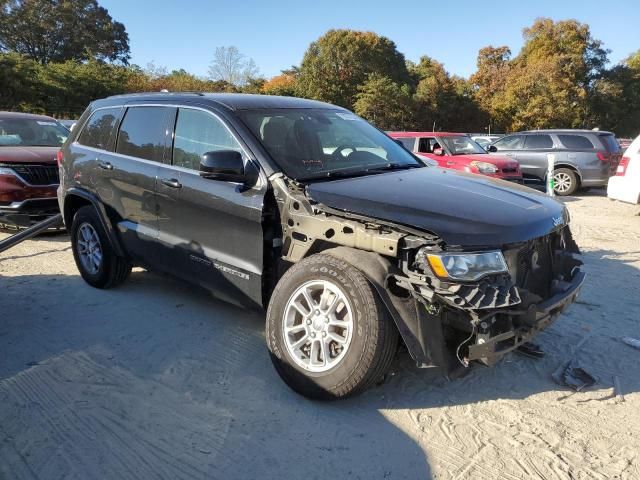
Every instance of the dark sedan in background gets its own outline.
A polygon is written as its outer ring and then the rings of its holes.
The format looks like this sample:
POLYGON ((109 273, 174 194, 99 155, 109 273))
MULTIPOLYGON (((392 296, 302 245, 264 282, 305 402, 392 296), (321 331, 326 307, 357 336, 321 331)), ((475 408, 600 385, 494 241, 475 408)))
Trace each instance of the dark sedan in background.
POLYGON ((21 113, 0 112, 0 225, 9 225, 19 227, 27 227, 34 223, 59 212, 56 196, 59 179, 56 155, 69 133, 67 129, 54 119, 45 116, 21 113))

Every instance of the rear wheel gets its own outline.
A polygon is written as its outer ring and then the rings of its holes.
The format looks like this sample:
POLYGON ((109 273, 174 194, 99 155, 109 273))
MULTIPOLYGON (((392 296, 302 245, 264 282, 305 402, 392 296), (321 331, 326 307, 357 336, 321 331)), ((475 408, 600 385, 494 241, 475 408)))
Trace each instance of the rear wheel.
POLYGON ((573 170, 565 168, 555 169, 553 178, 554 182, 554 192, 556 195, 563 196, 571 195, 578 189, 578 181, 576 173, 573 170))
POLYGON ((70 234, 73 254, 78 270, 85 281, 94 287, 103 289, 114 287, 124 282, 131 272, 131 265, 124 259, 116 255, 111 246, 110 242, 99 218, 93 206, 86 206, 79 209, 73 219, 70 234))
POLYGON ((398 333, 372 287, 362 273, 349 263, 329 255, 317 254, 299 262, 286 272, 274 290, 267 313, 266 336, 272 360, 276 369, 285 382, 298 393, 313 399, 331 399, 347 397, 361 392, 383 377, 390 365, 397 347, 398 333))

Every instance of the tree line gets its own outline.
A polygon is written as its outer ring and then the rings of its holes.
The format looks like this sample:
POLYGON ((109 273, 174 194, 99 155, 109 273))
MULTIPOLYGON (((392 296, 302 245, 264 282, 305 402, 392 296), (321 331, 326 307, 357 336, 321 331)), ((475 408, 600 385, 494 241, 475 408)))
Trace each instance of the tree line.
POLYGON ((541 128, 597 128, 611 130, 620 136, 634 136, 640 132, 640 49, 619 64, 608 68, 608 51, 598 39, 593 38, 588 25, 573 20, 555 21, 542 17, 523 30, 524 45, 515 57, 507 46, 487 46, 478 51, 476 71, 468 78, 451 75, 437 59, 424 56, 416 63, 407 60, 391 39, 373 33, 343 29, 329 31, 308 46, 301 63, 270 79, 263 78, 253 60, 244 56, 234 47, 218 47, 215 51, 208 78, 201 78, 183 70, 168 71, 152 64, 144 68, 129 64, 130 56, 128 37, 124 25, 115 21, 95 0, 0 0, 0 109, 36 112, 62 117, 77 117, 92 100, 115 94, 159 90, 259 93, 313 98, 346 107, 386 130, 514 131, 541 128))

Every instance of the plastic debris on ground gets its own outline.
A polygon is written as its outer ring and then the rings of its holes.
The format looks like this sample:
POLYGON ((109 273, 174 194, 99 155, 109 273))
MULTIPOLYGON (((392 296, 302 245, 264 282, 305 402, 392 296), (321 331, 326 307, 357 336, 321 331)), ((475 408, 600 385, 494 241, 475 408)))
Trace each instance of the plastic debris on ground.
POLYGON ((594 385, 596 382, 596 378, 586 371, 579 363, 573 360, 566 364, 566 366, 557 370, 553 375, 554 380, 559 384, 567 386, 577 392, 594 385))
POLYGON ((635 338, 629 337, 623 337, 621 340, 628 345, 629 345, 637 349, 640 349, 640 340, 635 338))

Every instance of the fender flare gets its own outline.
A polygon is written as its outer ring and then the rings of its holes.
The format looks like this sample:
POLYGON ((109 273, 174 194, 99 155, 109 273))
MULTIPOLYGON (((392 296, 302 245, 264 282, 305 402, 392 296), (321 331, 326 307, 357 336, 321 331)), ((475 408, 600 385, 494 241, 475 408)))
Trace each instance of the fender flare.
POLYGON ((103 227, 108 237, 111 246, 116 254, 121 257, 126 258, 122 245, 117 235, 113 224, 105 209, 104 205, 96 195, 83 189, 75 187, 70 187, 65 193, 63 200, 62 211, 65 225, 70 226, 73 218, 69 218, 66 206, 66 200, 71 196, 77 196, 89 202, 95 209, 103 227))
POLYGON ((353 249, 348 247, 336 247, 321 252, 334 256, 351 264, 363 273, 374 287, 394 322, 411 356, 420 368, 433 367, 444 367, 448 372, 450 368, 449 355, 445 343, 440 315, 430 315, 419 301, 415 297, 402 298, 391 294, 387 288, 387 279, 394 267, 390 261, 377 253, 353 249))

